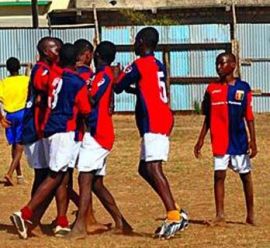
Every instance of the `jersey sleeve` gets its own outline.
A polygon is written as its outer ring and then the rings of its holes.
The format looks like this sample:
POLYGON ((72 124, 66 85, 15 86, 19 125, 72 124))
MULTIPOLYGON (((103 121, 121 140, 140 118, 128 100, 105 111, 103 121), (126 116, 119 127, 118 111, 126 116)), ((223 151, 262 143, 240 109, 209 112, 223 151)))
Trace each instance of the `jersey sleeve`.
POLYGON ((138 82, 140 78, 140 74, 138 69, 135 63, 133 63, 125 68, 118 78, 116 83, 114 86, 114 91, 118 94, 125 90, 127 90, 130 86, 130 85, 138 82))
POLYGON ((105 74, 103 74, 103 77, 99 80, 94 80, 93 83, 92 88, 90 92, 91 97, 94 105, 99 101, 105 92, 108 87, 110 83, 110 78, 105 74))
POLYGON ((209 90, 206 90, 204 96, 202 103, 202 107, 201 105, 202 110, 202 114, 206 116, 208 116, 210 112, 211 102, 210 95, 208 91, 209 90))
POLYGON ((75 101, 78 108, 78 112, 81 114, 85 115, 90 113, 91 109, 91 107, 88 98, 88 90, 86 85, 84 85, 79 91, 76 97, 75 101))
POLYGON ((255 119, 254 118, 252 107, 252 93, 250 89, 247 94, 246 105, 245 113, 245 117, 247 121, 251 121, 255 119))
POLYGON ((31 78, 33 82, 34 87, 38 90, 43 91, 47 91, 48 87, 49 77, 49 69, 45 68, 41 66, 37 68, 33 72, 33 74, 31 78))

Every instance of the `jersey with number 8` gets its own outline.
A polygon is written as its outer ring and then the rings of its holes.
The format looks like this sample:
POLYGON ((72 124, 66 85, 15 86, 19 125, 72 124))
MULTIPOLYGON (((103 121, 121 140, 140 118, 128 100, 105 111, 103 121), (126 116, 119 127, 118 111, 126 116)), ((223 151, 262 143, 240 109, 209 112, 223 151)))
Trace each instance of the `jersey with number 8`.
POLYGON ((47 137, 52 135, 56 133, 64 132, 75 131, 77 123, 76 123, 78 114, 85 115, 90 114, 90 105, 88 99, 88 92, 87 87, 83 79, 79 77, 76 73, 68 69, 64 69, 62 75, 53 79, 51 85, 48 96, 48 107, 50 108, 50 112, 48 120, 46 123, 44 131, 44 136, 47 137))
POLYGON ((135 83, 137 91, 136 114, 136 120, 141 136, 148 132, 169 135, 173 126, 173 116, 168 104, 168 98, 166 90, 166 73, 165 66, 160 61, 155 58, 153 53, 135 60, 130 66, 128 66, 120 76, 115 87, 115 92, 120 93, 124 90, 128 89, 130 85, 135 83))

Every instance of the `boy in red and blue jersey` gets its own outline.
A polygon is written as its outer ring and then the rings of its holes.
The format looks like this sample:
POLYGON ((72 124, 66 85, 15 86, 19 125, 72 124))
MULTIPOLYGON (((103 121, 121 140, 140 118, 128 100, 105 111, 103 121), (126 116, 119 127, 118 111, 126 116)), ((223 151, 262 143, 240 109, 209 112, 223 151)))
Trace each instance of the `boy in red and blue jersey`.
MULTIPOLYGON (((47 137, 49 152, 49 167, 50 173, 38 188, 27 205, 18 212, 16 212, 11 215, 11 219, 20 236, 25 239, 27 238, 27 227, 26 222, 31 220, 33 214, 42 203, 54 189, 58 190, 63 185, 66 192, 66 187, 68 178, 66 172, 70 161, 72 157, 72 153, 75 142, 76 119, 78 114, 85 115, 89 114, 91 109, 88 100, 88 92, 84 81, 75 73, 76 53, 75 47, 71 44, 65 44, 60 51, 60 64, 63 69, 61 77, 57 77, 49 84, 48 95, 48 106, 50 109, 48 118, 44 127, 44 137, 47 137)), ((68 225, 68 222, 66 216, 58 216, 58 221, 61 226, 68 225)), ((58 213, 67 213, 63 203, 62 208, 58 213)), ((67 192, 63 197, 63 201, 67 201, 67 192)))
POLYGON ((115 57, 116 49, 114 44, 107 41, 102 41, 97 47, 94 53, 94 61, 96 69, 95 75, 91 84, 92 86, 90 92, 89 92, 92 109, 87 121, 87 127, 88 129, 84 136, 81 148, 80 149, 78 165, 79 175, 80 201, 78 216, 71 232, 68 236, 75 239, 83 237, 86 235, 86 219, 89 203, 92 197, 89 193, 89 189, 94 192, 103 205, 111 215, 115 222, 115 226, 118 232, 125 233, 129 233, 133 230, 124 218, 118 208, 112 195, 102 182, 105 175, 106 165, 106 160, 113 146, 114 140, 114 132, 112 118, 109 112, 110 101, 112 92, 113 80, 113 73, 110 65, 113 61, 115 57))
POLYGON ((93 72, 91 68, 90 67, 93 55, 93 45, 87 40, 83 39, 79 39, 75 41, 74 44, 77 50, 77 57, 76 70, 79 74, 85 81, 87 84, 88 85, 89 85, 90 79, 93 75, 93 72))
POLYGON ((239 174, 242 181, 245 195, 247 212, 246 223, 254 225, 253 189, 250 158, 256 157, 257 152, 256 139, 255 135, 254 118, 252 110, 252 93, 249 84, 233 76, 234 71, 236 67, 236 59, 234 55, 230 53, 222 53, 217 56, 216 63, 216 69, 219 76, 219 81, 210 83, 207 88, 204 97, 202 108, 205 118, 200 135, 194 149, 194 155, 198 158, 206 136, 208 129, 210 129, 212 148, 214 159, 214 165, 215 169, 214 182, 216 209, 216 218, 209 224, 216 225, 225 225, 224 206, 224 185, 227 167, 229 167, 239 174), (249 132, 249 142, 246 128, 246 124, 249 132))
MULTIPOLYGON (((50 78, 53 78, 59 74, 59 68, 54 65, 58 61, 59 55, 59 47, 55 39, 51 37, 44 37, 38 41, 37 49, 39 54, 39 60, 32 69, 31 74, 25 111, 23 122, 23 126, 22 143, 26 145, 24 148, 28 163, 34 170, 34 180, 31 193, 32 197, 37 189, 48 175, 49 171, 48 162, 49 158, 47 141, 43 137, 43 130, 49 113, 47 104, 48 98, 48 93, 50 78)), ((35 228, 39 223, 42 216, 53 198, 53 194, 48 197, 48 198, 38 210, 33 218, 33 223, 32 228, 35 228)), ((36 228, 33 233, 37 233, 36 228)))
POLYGON ((185 218, 181 218, 181 214, 177 208, 167 179, 163 172, 162 165, 162 161, 167 161, 169 150, 169 136, 173 127, 173 116, 168 103, 166 88, 166 73, 165 66, 158 60, 154 57, 154 51, 158 43, 159 37, 157 30, 151 27, 143 28, 137 35, 134 46, 136 55, 141 56, 129 66, 125 68, 124 72, 120 75, 114 87, 115 92, 119 94, 124 90, 130 93, 135 93, 137 97, 136 108, 135 113, 137 126, 139 130, 142 139, 141 150, 141 154, 139 168, 139 173, 158 195, 161 199, 167 212, 167 219, 155 233, 158 238, 170 238, 178 231, 183 229, 188 225, 186 213, 182 213, 185 218))
MULTIPOLYGON (((90 81, 93 76, 93 72, 90 66, 92 61, 93 53, 93 46, 88 40, 84 39, 79 39, 74 42, 74 45, 77 51, 77 56, 76 71, 84 80, 89 90, 90 86, 91 88, 90 81)), ((69 197, 76 205, 79 209, 79 197, 77 193, 72 189, 73 185, 72 176, 75 165, 78 158, 79 151, 83 138, 85 131, 85 126, 84 122, 82 118, 78 118, 77 124, 76 139, 76 149, 74 149, 74 156, 69 166, 69 171, 70 175, 69 182, 69 197)), ((102 224, 97 221, 94 215, 93 207, 93 203, 90 201, 89 205, 87 225, 87 233, 91 233, 108 230, 108 226, 102 224)))

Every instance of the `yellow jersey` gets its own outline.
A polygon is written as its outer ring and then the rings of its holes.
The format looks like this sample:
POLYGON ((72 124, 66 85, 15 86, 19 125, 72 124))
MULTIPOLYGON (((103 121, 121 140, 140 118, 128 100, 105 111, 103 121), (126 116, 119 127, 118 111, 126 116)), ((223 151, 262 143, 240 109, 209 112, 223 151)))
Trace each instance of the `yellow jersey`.
POLYGON ((17 75, 19 76, 11 76, 7 77, 1 81, 0 82, 0 102, 2 102, 3 106, 3 108, 5 111, 10 113, 18 111, 25 108, 28 91, 28 86, 30 78, 27 76, 21 75, 17 75))

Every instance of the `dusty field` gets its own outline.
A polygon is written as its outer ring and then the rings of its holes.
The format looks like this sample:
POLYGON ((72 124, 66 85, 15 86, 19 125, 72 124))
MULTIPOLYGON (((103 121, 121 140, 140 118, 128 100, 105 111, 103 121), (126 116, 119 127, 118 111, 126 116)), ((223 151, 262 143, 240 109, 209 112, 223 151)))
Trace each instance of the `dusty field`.
MULTIPOLYGON (((270 115, 256 115, 257 141, 259 149, 259 153, 253 161, 253 171, 255 191, 255 200, 257 227, 252 227, 244 224, 245 216, 244 199, 240 179, 236 174, 229 172, 227 177, 225 206, 228 226, 215 228, 204 225, 204 220, 211 219, 214 215, 215 211, 213 193, 213 176, 212 161, 209 143, 209 136, 203 150, 203 156, 200 160, 196 160, 193 155, 193 147, 200 129, 202 117, 191 114, 191 116, 176 116, 175 128, 172 137, 170 158, 164 167, 171 184, 174 195, 180 206, 188 210, 191 220, 190 228, 170 241, 152 240, 152 233, 161 221, 156 219, 163 217, 165 213, 160 201, 142 179, 138 176, 137 167, 139 152, 139 138, 134 122, 134 118, 130 116, 115 116, 116 142, 108 162, 108 175, 105 180, 114 195, 120 208, 135 230, 135 235, 131 237, 113 234, 109 232, 97 235, 89 235, 87 239, 78 241, 68 241, 50 236, 45 236, 41 238, 31 238, 25 241, 20 240, 16 234, 9 220, 9 216, 13 211, 17 210, 28 201, 29 197, 32 179, 32 172, 28 167, 24 158, 23 160, 24 174, 28 183, 22 186, 5 187, 0 183, 0 247, 41 247, 74 247, 78 248, 83 247, 208 247, 270 247, 270 161, 269 149, 270 145, 270 115)), ((0 176, 5 175, 9 162, 9 148, 6 144, 3 130, 1 128, 0 141, 0 155, 1 159, 0 176)), ((104 223, 112 221, 96 199, 94 203, 97 218, 104 223)), ((53 204, 47 212, 43 219, 44 224, 50 223, 55 216, 55 204, 53 204)), ((70 221, 75 218, 70 214, 76 207, 71 204, 69 211, 70 221)))

